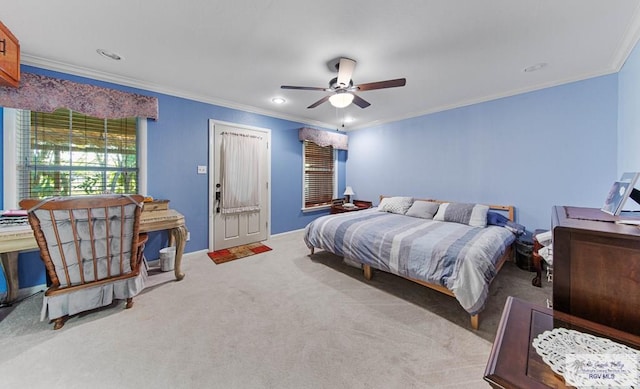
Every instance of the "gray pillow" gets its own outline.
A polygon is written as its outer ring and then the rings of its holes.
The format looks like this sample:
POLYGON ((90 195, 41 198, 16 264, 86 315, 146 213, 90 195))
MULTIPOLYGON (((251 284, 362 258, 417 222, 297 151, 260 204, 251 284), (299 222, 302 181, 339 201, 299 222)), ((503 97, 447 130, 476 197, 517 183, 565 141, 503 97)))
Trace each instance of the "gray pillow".
POLYGON ((406 213, 407 216, 409 216, 426 219, 432 219, 436 213, 439 207, 440 203, 425 201, 415 200, 409 209, 406 213))
POLYGON ((394 213, 404 215, 413 203, 413 197, 404 197, 396 196, 394 197, 389 197, 383 198, 379 206, 379 211, 394 213))
POLYGON ((477 204, 455 203, 442 203, 439 207, 434 219, 434 220, 460 223, 475 227, 486 227, 487 221, 487 214, 489 207, 485 205, 477 204))

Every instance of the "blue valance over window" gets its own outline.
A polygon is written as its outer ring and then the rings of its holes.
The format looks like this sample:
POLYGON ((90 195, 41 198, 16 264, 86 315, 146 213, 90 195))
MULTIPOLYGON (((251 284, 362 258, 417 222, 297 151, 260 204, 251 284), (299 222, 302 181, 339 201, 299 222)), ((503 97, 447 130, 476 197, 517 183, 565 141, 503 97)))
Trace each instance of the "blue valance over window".
POLYGON ((334 132, 309 128, 299 128, 299 141, 310 141, 322 147, 333 146, 334 149, 344 150, 348 150, 348 136, 345 134, 334 132))

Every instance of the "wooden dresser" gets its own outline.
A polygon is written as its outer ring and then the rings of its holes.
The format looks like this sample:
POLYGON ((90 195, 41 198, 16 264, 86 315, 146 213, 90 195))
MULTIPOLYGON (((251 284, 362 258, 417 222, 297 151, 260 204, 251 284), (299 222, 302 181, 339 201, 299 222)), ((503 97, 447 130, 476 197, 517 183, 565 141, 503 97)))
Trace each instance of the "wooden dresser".
POLYGON ((510 296, 507 300, 488 362, 485 371, 484 379, 494 388, 532 389, 569 388, 561 377, 555 373, 543 360, 532 345, 533 340, 545 331, 555 328, 562 327, 610 339, 614 341, 636 349, 640 348, 640 337, 580 318, 533 304, 510 296))
POLYGON ((640 335, 640 227, 615 224, 616 217, 606 214, 598 209, 558 206, 552 209, 554 279, 553 284, 553 309, 636 335, 640 335))
POLYGON ((507 301, 485 373, 485 380, 495 388, 563 388, 567 387, 562 379, 551 370, 533 348, 531 341, 544 331, 559 327, 563 327, 607 338, 640 350, 640 227, 615 224, 619 217, 609 215, 597 209, 574 207, 557 206, 552 208, 553 248, 553 310, 510 297, 507 301))

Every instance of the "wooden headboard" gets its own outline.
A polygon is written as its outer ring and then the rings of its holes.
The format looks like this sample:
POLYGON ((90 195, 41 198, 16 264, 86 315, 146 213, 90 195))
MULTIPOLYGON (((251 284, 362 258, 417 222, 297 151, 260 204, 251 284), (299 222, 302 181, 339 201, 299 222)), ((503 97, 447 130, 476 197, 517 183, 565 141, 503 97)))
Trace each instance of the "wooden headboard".
MULTIPOLYGON (((503 211, 508 213, 508 217, 510 221, 515 221, 515 207, 511 205, 499 205, 483 204, 488 206, 492 210, 496 210, 503 211)), ((414 198, 414 201, 424 201, 440 203, 451 203, 454 201, 449 201, 434 199, 428 199, 414 198)), ((380 195, 380 200, 386 197, 394 197, 387 195, 380 195)))

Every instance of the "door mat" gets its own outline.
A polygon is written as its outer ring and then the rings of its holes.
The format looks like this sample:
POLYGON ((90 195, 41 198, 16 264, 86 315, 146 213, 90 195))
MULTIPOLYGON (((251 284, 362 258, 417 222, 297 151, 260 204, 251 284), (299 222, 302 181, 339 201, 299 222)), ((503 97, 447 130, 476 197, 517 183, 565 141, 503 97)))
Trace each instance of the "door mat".
POLYGON ((216 264, 220 264, 231 261, 241 258, 273 250, 271 248, 261 243, 250 243, 252 244, 243 245, 221 250, 217 250, 213 252, 209 252, 208 255, 216 264))

